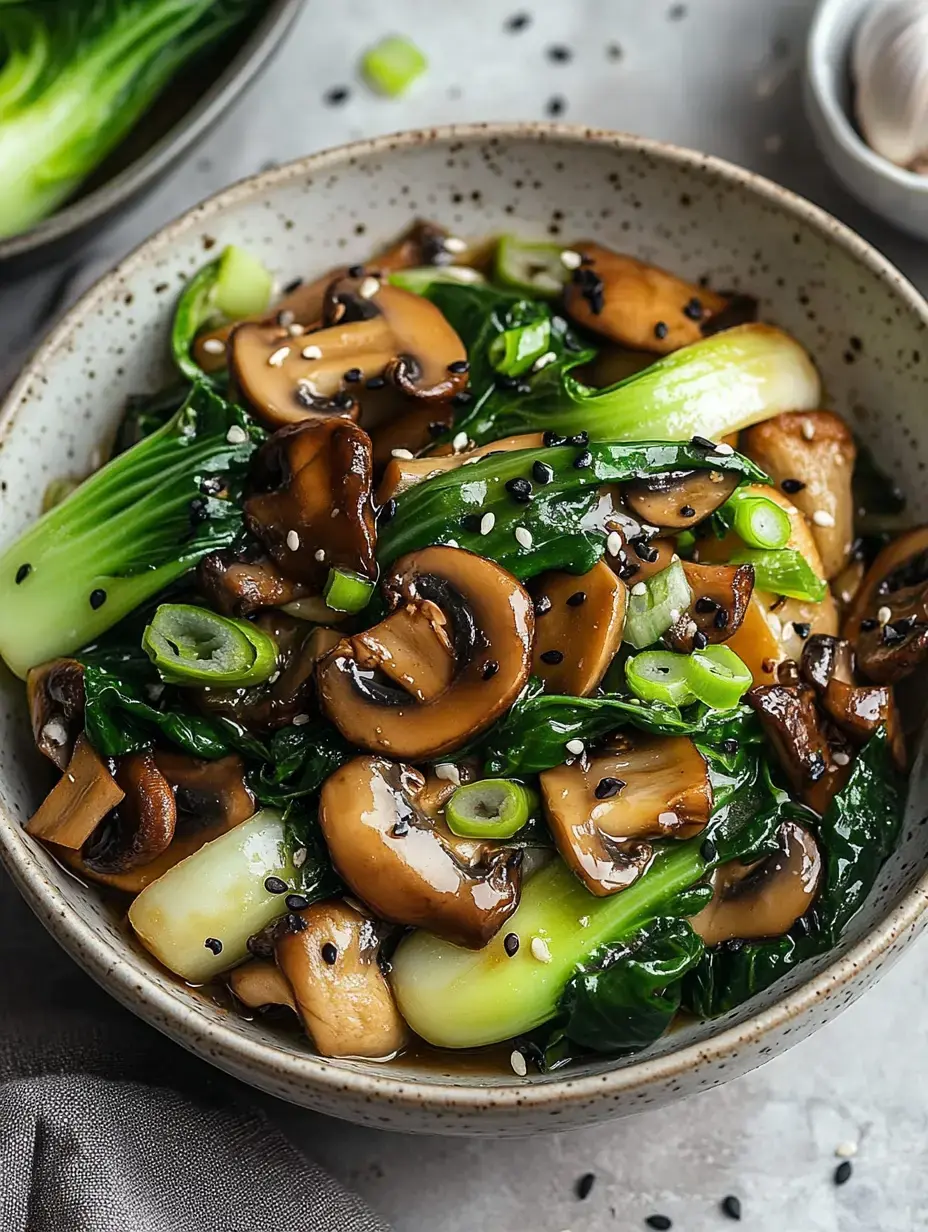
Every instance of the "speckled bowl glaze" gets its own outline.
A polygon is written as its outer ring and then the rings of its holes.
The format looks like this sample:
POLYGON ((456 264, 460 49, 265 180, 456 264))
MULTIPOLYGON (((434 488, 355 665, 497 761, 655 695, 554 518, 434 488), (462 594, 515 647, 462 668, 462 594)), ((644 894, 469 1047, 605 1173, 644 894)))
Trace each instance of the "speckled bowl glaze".
MULTIPOLYGON (((745 289, 760 297, 763 316, 793 332, 813 353, 824 372, 830 403, 847 415, 904 486, 918 515, 928 514, 928 432, 924 417, 928 364, 928 305, 876 251, 819 209, 762 179, 712 158, 634 138, 555 125, 435 129, 359 144, 314 156, 244 181, 198 207, 148 241, 80 301, 37 352, 0 412, 0 526, 7 541, 37 515, 43 488, 51 477, 88 471, 116 425, 126 394, 155 387, 167 374, 168 321, 177 291, 217 243, 245 243, 285 277, 316 274, 345 257, 360 259, 419 215, 431 216, 469 237, 510 228, 541 238, 591 236, 722 288, 745 289)), ((719 1021, 688 1024, 633 1061, 599 1061, 548 1078, 478 1077, 439 1069, 320 1059, 260 1024, 226 1013, 167 977, 133 947, 109 908, 55 864, 20 828, 48 786, 48 773, 33 749, 21 684, 4 675, 0 681, 0 857, 32 908, 68 952, 117 999, 190 1050, 243 1080, 295 1103, 372 1126, 424 1132, 515 1135, 576 1126, 664 1103, 732 1078, 762 1063, 828 1021, 870 985, 923 927, 928 896, 928 813, 921 757, 915 769, 903 845, 885 869, 876 891, 837 951, 719 1021)))

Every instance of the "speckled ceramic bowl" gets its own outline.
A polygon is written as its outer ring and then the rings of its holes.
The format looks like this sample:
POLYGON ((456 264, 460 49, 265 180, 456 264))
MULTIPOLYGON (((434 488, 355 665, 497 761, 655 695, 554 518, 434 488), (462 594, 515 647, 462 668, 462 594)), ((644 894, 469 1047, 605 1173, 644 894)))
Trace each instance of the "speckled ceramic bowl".
MULTIPOLYGON (((42 491, 50 477, 87 471, 116 423, 126 394, 156 387, 167 373, 168 322, 175 294, 216 243, 244 243, 285 276, 314 274, 347 257, 360 259, 419 215, 428 215, 471 237, 513 227, 537 237, 591 235, 694 278, 707 274, 715 286, 748 290, 761 299, 763 316, 789 329, 811 350, 823 370, 830 400, 880 452, 922 516, 928 514, 928 434, 924 414, 928 366, 928 305, 878 253, 822 211, 767 182, 715 159, 629 137, 555 125, 439 129, 377 140, 321 154, 245 181, 203 204, 144 244, 77 304, 38 351, 0 413, 0 524, 4 540, 14 536, 37 515, 42 491)), ((21 684, 4 675, 0 680, 0 857, 32 908, 70 954, 120 1001, 184 1046, 244 1080, 293 1102, 369 1125, 430 1132, 516 1134, 580 1125, 675 1099, 742 1074, 820 1027, 863 991, 922 929, 928 899, 928 834, 924 774, 918 763, 903 843, 840 949, 725 1018, 676 1030, 646 1055, 621 1063, 602 1060, 550 1078, 482 1077, 439 1069, 320 1059, 261 1025, 224 1012, 173 981, 138 953, 98 897, 61 870, 20 828, 47 787, 47 772, 33 749, 21 684)))

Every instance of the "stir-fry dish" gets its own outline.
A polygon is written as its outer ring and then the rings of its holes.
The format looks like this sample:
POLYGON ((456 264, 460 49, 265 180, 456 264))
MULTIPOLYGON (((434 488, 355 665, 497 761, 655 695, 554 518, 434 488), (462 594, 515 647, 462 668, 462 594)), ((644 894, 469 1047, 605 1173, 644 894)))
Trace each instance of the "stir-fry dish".
POLYGON ((367 262, 274 291, 272 276, 248 251, 229 247, 187 282, 173 320, 174 383, 129 401, 107 464, 84 481, 57 480, 43 516, 0 556, 0 655, 25 682, 36 744, 60 776, 25 828, 81 879, 102 885, 153 959, 191 985, 227 985, 243 1012, 293 1020, 319 1055, 388 1059, 421 1042, 451 1050, 507 1043, 516 1075, 597 1054, 626 1055, 656 1042, 681 1010, 705 1017, 726 1012, 838 943, 899 839, 907 748, 893 688, 928 655, 928 528, 905 529, 901 498, 837 413, 824 409, 816 366, 793 337, 757 319, 750 297, 714 291, 587 240, 565 247, 507 236, 475 245, 423 222, 367 262))

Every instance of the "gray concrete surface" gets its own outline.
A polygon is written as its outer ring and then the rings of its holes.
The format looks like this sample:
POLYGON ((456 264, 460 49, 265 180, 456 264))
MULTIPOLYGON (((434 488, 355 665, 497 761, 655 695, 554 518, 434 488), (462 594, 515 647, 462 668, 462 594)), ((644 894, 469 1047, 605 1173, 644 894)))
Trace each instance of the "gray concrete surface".
MULTIPOLYGON (((565 99, 564 119, 639 132, 707 150, 748 165, 816 200, 859 229, 928 290, 928 255, 848 199, 823 167, 802 117, 799 84, 805 34, 814 4, 806 0, 417 0, 306 0, 306 12, 275 69, 179 172, 84 255, 87 268, 120 255, 156 227, 219 186, 268 164, 357 137, 440 121, 540 118, 553 95, 565 99), (392 32, 413 35, 431 57, 431 72, 406 100, 373 99, 354 78, 358 53, 379 35, 392 32), (504 33, 504 21, 516 11, 531 14, 532 23, 518 35, 504 33), (339 108, 322 105, 326 89, 349 84, 351 97, 339 108), (569 63, 553 63, 545 52, 554 43, 573 49, 569 63)), ((837 1023, 753 1075, 675 1107, 585 1131, 520 1142, 411 1138, 359 1129, 268 1102, 269 1111, 299 1145, 364 1194, 402 1232, 593 1232, 643 1228, 646 1215, 665 1212, 682 1232, 705 1232, 731 1226, 717 1205, 728 1192, 741 1196, 744 1227, 755 1232, 906 1232, 928 1228, 928 1179, 923 1162, 928 1136, 928 1069, 922 1064, 928 1012, 928 944, 923 943, 837 1023), (859 1147, 850 1183, 834 1187, 835 1147, 844 1142, 859 1147), (575 1198, 572 1185, 587 1170, 598 1178, 586 1201, 575 1198)), ((61 269, 0 290, 0 320, 8 347, 42 326, 61 269)))

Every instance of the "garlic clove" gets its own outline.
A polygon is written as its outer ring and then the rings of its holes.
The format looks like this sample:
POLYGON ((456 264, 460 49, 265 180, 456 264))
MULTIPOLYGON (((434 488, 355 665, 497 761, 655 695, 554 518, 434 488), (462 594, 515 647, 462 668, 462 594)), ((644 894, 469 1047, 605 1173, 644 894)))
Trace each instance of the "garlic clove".
POLYGON ((863 136, 874 151, 899 166, 921 170, 920 164, 928 161, 928 0, 876 0, 859 25, 854 39, 851 67, 855 90, 855 113, 863 136))

